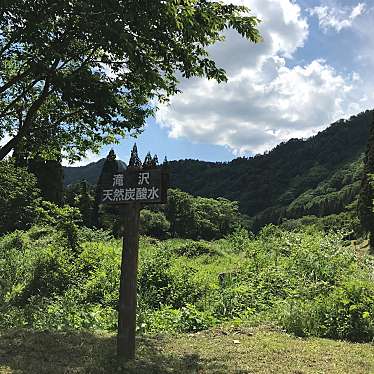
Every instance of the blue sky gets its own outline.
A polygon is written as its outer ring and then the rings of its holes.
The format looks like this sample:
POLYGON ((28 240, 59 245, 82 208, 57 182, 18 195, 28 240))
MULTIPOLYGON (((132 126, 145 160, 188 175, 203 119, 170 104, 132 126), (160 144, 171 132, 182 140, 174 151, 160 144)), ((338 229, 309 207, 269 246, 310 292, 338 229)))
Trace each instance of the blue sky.
MULTIPOLYGON (((181 138, 173 139, 168 137, 168 131, 158 125, 154 119, 150 119, 142 134, 135 138, 130 137, 124 140, 118 145, 105 147, 102 151, 100 156, 93 155, 94 160, 105 156, 112 147, 119 158, 127 162, 134 143, 136 143, 142 160, 148 151, 157 155, 161 162, 165 156, 170 160, 183 159, 197 159, 209 161, 226 161, 235 158, 231 151, 225 147, 207 143, 198 143, 189 141, 187 138, 181 138)), ((86 161, 81 164, 86 164, 86 161)))
MULTIPOLYGON (((169 105, 161 107, 155 118, 150 118, 144 131, 137 139, 127 138, 114 148, 119 158, 127 162, 132 145, 136 141, 141 155, 145 156, 146 152, 157 153, 161 160, 166 155, 169 160, 189 158, 213 161, 228 161, 238 156, 250 156, 270 149, 280 142, 295 137, 308 137, 325 128, 334 121, 374 107, 374 39, 371 35, 374 31, 374 0, 359 1, 347 0, 237 0, 229 2, 247 5, 261 20, 260 31, 265 41, 257 45, 250 44, 232 31, 227 32, 226 41, 210 47, 210 54, 227 72, 229 83, 220 85, 204 79, 183 80, 179 85, 183 92, 172 98, 169 105)), ((106 155, 111 147, 105 147, 99 155, 89 155, 80 165, 94 161, 106 155)))

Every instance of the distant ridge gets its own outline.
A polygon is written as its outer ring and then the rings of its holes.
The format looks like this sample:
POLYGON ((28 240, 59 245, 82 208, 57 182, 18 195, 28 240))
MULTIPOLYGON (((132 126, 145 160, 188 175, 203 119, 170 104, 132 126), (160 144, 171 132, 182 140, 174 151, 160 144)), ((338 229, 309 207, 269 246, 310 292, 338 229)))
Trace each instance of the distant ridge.
MULTIPOLYGON (((77 183, 84 180, 88 182, 89 184, 94 185, 96 184, 102 169, 103 165, 105 161, 105 157, 96 162, 94 162, 84 166, 74 167, 64 167, 64 185, 66 186, 77 183)), ((125 168, 127 167, 126 163, 120 160, 116 160, 125 168)))
MULTIPOLYGON (((276 223, 285 218, 296 218, 306 215, 322 216, 342 212, 346 206, 356 199, 361 177, 363 155, 366 149, 369 127, 372 121, 373 111, 368 110, 346 120, 339 120, 314 136, 305 140, 293 139, 280 144, 268 153, 249 158, 237 158, 230 162, 207 162, 196 160, 170 161, 171 185, 194 195, 213 197, 222 197, 238 201, 242 212, 248 214, 260 225, 270 222, 276 223)), ((65 168, 65 185, 85 179, 91 184, 95 184, 100 173, 104 159, 84 167, 74 168, 65 168)))

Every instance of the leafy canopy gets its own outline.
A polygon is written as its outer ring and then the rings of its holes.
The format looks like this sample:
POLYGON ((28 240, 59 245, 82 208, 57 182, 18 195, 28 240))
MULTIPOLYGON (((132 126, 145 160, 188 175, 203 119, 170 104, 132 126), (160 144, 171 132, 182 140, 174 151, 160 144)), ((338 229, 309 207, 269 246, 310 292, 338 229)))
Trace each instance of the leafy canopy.
POLYGON ((225 72, 208 56, 207 47, 223 38, 223 30, 232 28, 254 43, 260 40, 257 17, 250 16, 246 7, 205 0, 94 0, 90 1, 78 0, 61 1, 49 0, 2 0, 0 15, 0 136, 9 135, 11 140, 0 149, 0 160, 14 149, 18 152, 45 157, 63 152, 71 162, 78 159, 89 149, 97 151, 101 145, 111 143, 129 131, 139 132, 146 119, 156 108, 148 103, 166 99, 177 92, 177 75, 183 77, 204 76, 221 82, 226 80, 225 72))

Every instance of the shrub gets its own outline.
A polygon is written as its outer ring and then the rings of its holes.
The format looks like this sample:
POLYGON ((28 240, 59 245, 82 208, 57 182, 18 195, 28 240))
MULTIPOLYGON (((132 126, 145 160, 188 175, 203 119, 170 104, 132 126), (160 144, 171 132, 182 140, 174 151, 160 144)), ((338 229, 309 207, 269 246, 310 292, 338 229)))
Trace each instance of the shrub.
POLYGON ((82 303, 90 303, 102 305, 104 307, 117 308, 119 291, 120 270, 121 252, 119 243, 115 241, 108 242, 98 242, 82 243, 82 251, 75 261, 75 271, 79 276, 79 289, 81 293, 82 303))
POLYGON ((80 297, 74 292, 69 292, 60 296, 56 296, 52 298, 44 298, 34 297, 28 305, 23 310, 28 326, 37 329, 53 329, 57 330, 80 329, 99 329, 112 331, 116 329, 117 323, 117 312, 111 308, 106 307, 96 304, 83 303, 79 302, 80 297))
POLYGON ((249 285, 240 284, 242 285, 234 285, 217 290, 217 294, 216 299, 212 302, 214 315, 218 318, 225 319, 230 319, 239 317, 244 311, 254 306, 255 293, 253 288, 249 285))
POLYGON ((157 250, 144 260, 141 265, 138 280, 138 292, 143 304, 152 309, 157 309, 164 305, 168 305, 174 308, 179 308, 187 304, 196 302, 204 292, 203 285, 193 281, 192 276, 195 272, 193 268, 185 265, 173 270, 171 257, 160 250, 157 250))
POLYGON ((314 300, 289 299, 279 303, 273 312, 281 326, 285 328, 287 331, 299 336, 318 336, 336 339, 343 339, 358 342, 364 342, 371 341, 374 337, 374 286, 372 282, 360 280, 347 280, 332 289, 329 293, 323 294, 314 300))
POLYGON ((137 330, 141 332, 148 333, 169 332, 173 332, 178 331, 178 327, 180 322, 181 316, 181 311, 170 306, 163 306, 159 309, 150 311, 151 310, 146 311, 140 308, 140 312, 137 317, 137 330))
POLYGON ((237 227, 234 232, 227 236, 226 239, 229 244, 229 249, 233 252, 238 253, 243 252, 247 249, 250 244, 251 240, 253 240, 253 234, 248 232, 245 228, 241 227, 237 227))
POLYGON ((174 249, 175 253, 180 256, 192 257, 196 257, 205 255, 210 256, 216 256, 221 254, 210 244, 210 243, 202 241, 191 241, 189 240, 184 244, 174 249))
POLYGON ((318 335, 336 339, 346 339, 359 342, 368 341, 374 339, 374 286, 373 282, 356 279, 345 281, 337 287, 329 294, 321 298, 316 304, 316 309, 318 320, 318 335))
POLYGON ((191 304, 188 304, 180 309, 175 309, 169 306, 162 306, 159 310, 142 313, 138 316, 138 330, 148 333, 167 332, 195 332, 207 329, 217 324, 218 320, 206 311, 201 311, 191 304))
POLYGON ((317 323, 318 318, 316 318, 316 310, 314 305, 314 301, 297 298, 291 298, 284 300, 277 300, 273 308, 265 314, 266 318, 275 322, 288 332, 297 335, 295 336, 305 337, 314 335, 321 336, 318 332, 318 327, 314 325, 317 323))
POLYGON ((145 260, 140 269, 138 277, 138 292, 142 302, 152 309, 156 309, 163 305, 168 304, 168 300, 171 293, 172 284, 173 280, 170 271, 171 264, 170 263, 170 259, 158 254, 151 256, 145 260))
POLYGON ((201 311, 197 309, 194 305, 188 304, 186 306, 182 307, 181 312, 180 319, 178 327, 180 331, 185 332, 194 332, 209 329, 207 328, 211 327, 216 324, 218 320, 214 317, 207 311, 201 311))
POLYGON ((78 232, 78 236, 79 242, 83 243, 84 242, 98 242, 107 243, 113 240, 114 238, 112 232, 108 230, 100 229, 94 229, 83 226, 79 228, 78 232))
POLYGON ((16 295, 17 303, 26 304, 32 296, 47 297, 62 294, 73 281, 72 276, 72 265, 69 261, 68 256, 49 248, 49 250, 42 253, 34 263, 32 269, 30 269, 30 275, 26 285, 22 290, 19 295, 16 295))
POLYGON ((168 236, 168 232, 170 228, 170 223, 167 219, 164 213, 151 211, 152 210, 143 209, 140 213, 140 230, 141 234, 150 236, 162 239, 164 239, 168 236))
POLYGON ((67 241, 68 246, 75 252, 78 248, 78 225, 82 223, 82 217, 80 212, 78 208, 74 208, 67 205, 60 207, 53 203, 46 201, 42 201, 40 207, 37 208, 38 222, 45 225, 50 225, 55 227, 63 232, 67 241))

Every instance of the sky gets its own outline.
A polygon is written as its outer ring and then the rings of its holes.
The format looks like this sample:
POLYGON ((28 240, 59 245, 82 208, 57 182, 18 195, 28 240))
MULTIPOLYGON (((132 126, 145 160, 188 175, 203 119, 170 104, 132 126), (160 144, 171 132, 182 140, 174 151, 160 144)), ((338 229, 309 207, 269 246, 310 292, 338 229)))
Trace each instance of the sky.
MULTIPOLYGON (((347 0, 228 0, 224 2, 246 5, 261 21, 259 28, 264 41, 256 45, 247 41, 231 30, 226 31, 226 40, 209 48, 209 53, 219 65, 226 70, 229 82, 218 84, 214 81, 198 78, 180 81, 181 93, 172 97, 168 105, 161 106, 155 117, 149 119, 143 132, 137 139, 127 138, 114 148, 119 159, 127 161, 134 142, 138 145, 139 153, 143 158, 148 151, 162 159, 166 156, 170 160, 190 158, 211 161, 229 161, 239 156, 251 156, 271 149, 281 142, 294 138, 304 138, 314 135, 335 121, 374 107, 374 0, 359 1, 347 0)), ((78 164, 82 165, 103 158, 111 147, 105 147, 99 155, 90 155, 78 164)))

